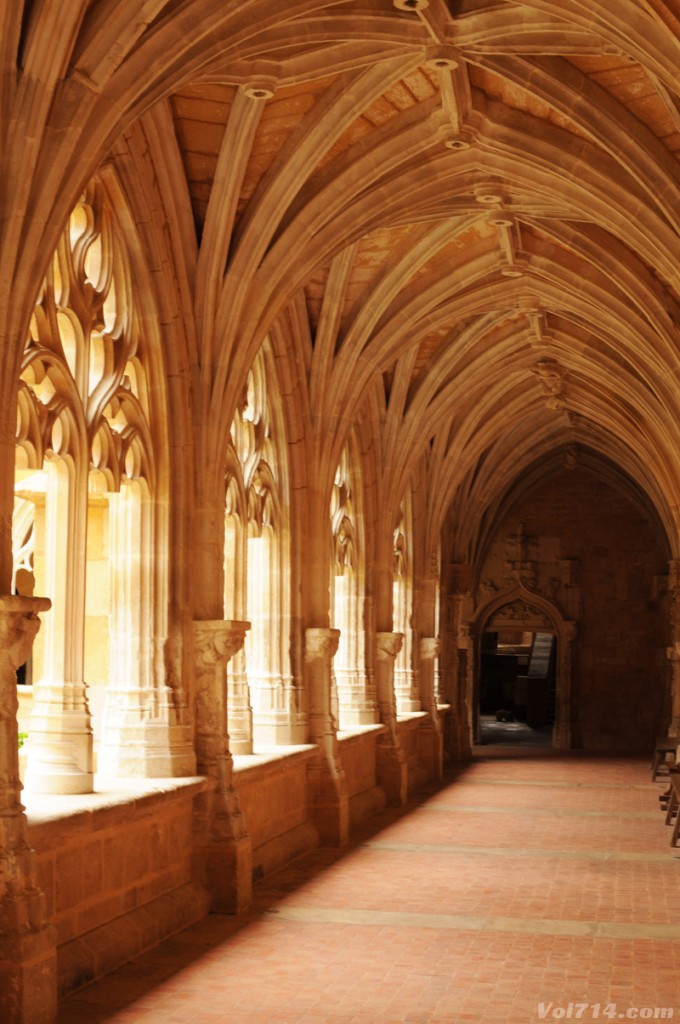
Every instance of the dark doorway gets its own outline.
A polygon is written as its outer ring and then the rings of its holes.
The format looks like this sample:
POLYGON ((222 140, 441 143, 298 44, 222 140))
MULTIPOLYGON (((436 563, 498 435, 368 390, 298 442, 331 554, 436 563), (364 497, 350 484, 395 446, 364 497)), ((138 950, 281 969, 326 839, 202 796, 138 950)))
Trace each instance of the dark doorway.
POLYGON ((505 629, 497 632, 485 632, 482 637, 480 673, 480 730, 482 743, 511 743, 550 744, 555 716, 556 639, 553 633, 505 629))

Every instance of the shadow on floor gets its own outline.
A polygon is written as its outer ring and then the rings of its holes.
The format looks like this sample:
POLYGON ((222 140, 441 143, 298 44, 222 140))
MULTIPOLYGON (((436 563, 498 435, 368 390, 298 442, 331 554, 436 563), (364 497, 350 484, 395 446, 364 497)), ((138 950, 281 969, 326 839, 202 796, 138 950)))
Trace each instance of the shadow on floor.
POLYGON ((494 715, 480 715, 481 745, 497 745, 552 748, 552 725, 547 725, 535 730, 525 723, 517 721, 509 722, 499 722, 494 715))

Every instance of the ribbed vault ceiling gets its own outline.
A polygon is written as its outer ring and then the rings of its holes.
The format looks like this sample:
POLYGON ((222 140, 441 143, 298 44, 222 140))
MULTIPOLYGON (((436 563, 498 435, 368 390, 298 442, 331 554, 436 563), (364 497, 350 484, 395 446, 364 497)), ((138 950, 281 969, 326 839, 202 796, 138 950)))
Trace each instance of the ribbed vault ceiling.
POLYGON ((239 82, 273 90, 243 153, 231 257, 235 263, 253 235, 268 237, 250 271, 259 302, 259 332, 289 302, 303 312, 315 347, 328 348, 323 360, 326 443, 331 458, 377 379, 385 393, 384 455, 397 492, 429 442, 440 485, 432 520, 436 527, 455 498, 459 557, 466 557, 481 516, 536 459, 575 443, 620 466, 653 499, 671 535, 677 497, 679 265, 678 153, 680 144, 678 12, 671 3, 525 3, 386 0, 377 3, 323 5, 243 37, 238 61, 219 56, 204 76, 177 89, 170 98, 199 237, 205 231, 226 128, 235 115, 239 82))
MULTIPOLYGON (((173 129, 173 144, 156 145, 177 200, 192 213, 196 236, 186 240, 189 275, 195 283, 198 361, 210 370, 207 402, 228 428, 232 381, 240 379, 266 334, 305 368, 321 463, 334 467, 353 423, 379 422, 386 492, 397 496, 424 455, 436 486, 429 527, 436 532, 455 500, 455 557, 468 557, 485 514, 528 468, 575 444, 619 467, 653 503, 677 549, 680 461, 680 238, 680 3, 676 0, 369 0, 348 3, 201 0, 129 4, 126 23, 111 17, 111 4, 102 0, 85 7, 63 56, 68 72, 92 83, 93 153, 142 128, 150 139, 173 129)), ((223 439, 214 436, 215 460, 223 439)))

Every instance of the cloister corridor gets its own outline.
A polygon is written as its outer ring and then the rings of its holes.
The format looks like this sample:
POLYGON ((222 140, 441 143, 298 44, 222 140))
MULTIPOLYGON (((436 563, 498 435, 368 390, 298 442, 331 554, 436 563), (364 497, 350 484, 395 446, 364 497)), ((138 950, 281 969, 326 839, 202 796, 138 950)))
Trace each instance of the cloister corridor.
POLYGON ((503 747, 477 748, 472 763, 446 775, 442 788, 426 790, 403 810, 386 810, 344 850, 322 849, 256 885, 252 912, 241 918, 212 915, 61 1004, 59 1024, 386 1024, 531 1024, 542 1019, 671 1019, 680 1015, 680 851, 671 848, 658 801, 663 782, 650 783, 647 759, 503 747))

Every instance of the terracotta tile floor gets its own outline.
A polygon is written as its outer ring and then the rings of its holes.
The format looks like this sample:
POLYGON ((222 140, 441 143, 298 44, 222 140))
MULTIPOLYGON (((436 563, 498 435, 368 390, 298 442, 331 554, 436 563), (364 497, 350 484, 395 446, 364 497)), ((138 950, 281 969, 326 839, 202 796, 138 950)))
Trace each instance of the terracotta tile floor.
POLYGON ((436 793, 423 795, 406 813, 387 812, 346 851, 321 851, 256 887, 254 912, 241 920, 212 916, 62 1004, 59 1023, 230 1024, 530 1024, 542 1020, 680 1019, 680 850, 672 849, 657 798, 664 784, 650 784, 648 761, 521 751, 481 750, 480 756, 436 793))

